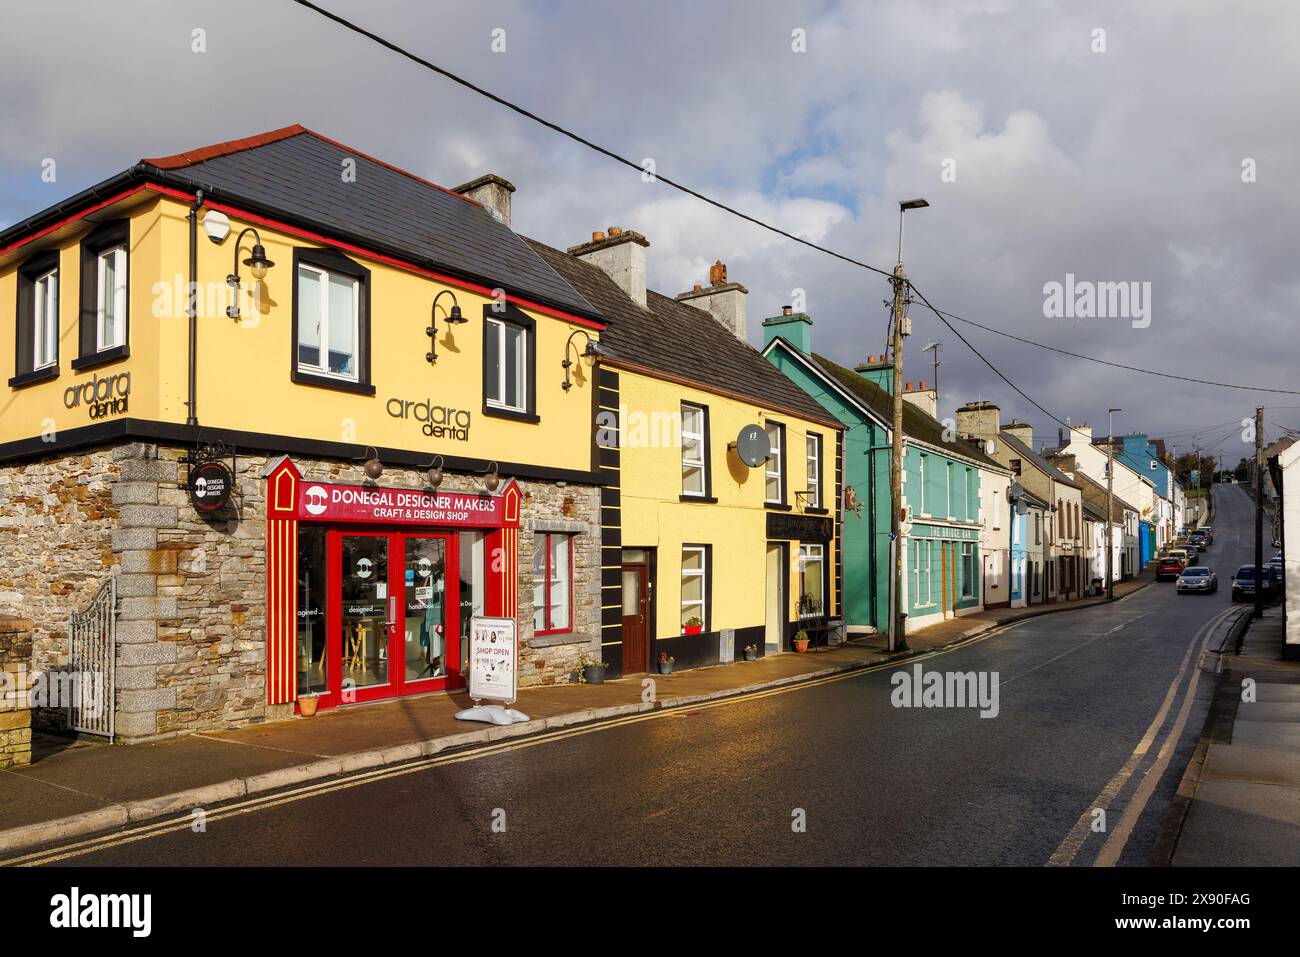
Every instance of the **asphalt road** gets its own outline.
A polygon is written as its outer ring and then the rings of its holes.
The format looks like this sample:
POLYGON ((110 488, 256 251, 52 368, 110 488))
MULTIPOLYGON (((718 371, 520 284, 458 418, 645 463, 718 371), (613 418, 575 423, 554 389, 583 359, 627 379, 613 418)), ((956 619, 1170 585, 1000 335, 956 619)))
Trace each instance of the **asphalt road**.
POLYGON ((1252 505, 1240 486, 1219 489, 1215 544, 1202 561, 1216 568, 1223 584, 1215 596, 1177 596, 1171 583, 1156 584, 1114 604, 1027 620, 990 637, 920 661, 923 670, 997 672, 999 714, 983 719, 974 708, 893 708, 891 676, 899 666, 785 692, 512 743, 492 752, 368 779, 345 779, 225 815, 214 807, 201 834, 184 827, 125 842, 113 837, 59 863, 82 865, 226 865, 709 864, 1010 865, 1146 863, 1159 826, 1200 731, 1212 691, 1212 676, 1201 675, 1193 692, 1202 627, 1230 605, 1228 581, 1237 565, 1251 558, 1252 505), (1106 831, 1090 828, 1096 806, 1106 809, 1106 831))

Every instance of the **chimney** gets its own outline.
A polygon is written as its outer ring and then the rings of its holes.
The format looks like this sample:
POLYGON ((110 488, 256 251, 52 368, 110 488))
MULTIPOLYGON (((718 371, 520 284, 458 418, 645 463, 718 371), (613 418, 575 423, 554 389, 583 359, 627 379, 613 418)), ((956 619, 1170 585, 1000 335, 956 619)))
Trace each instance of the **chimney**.
POLYGON ((1052 459, 1052 463, 1061 471, 1069 475, 1073 476, 1077 469, 1077 457, 1071 453, 1055 455, 1052 459))
POLYGON ((1033 450, 1032 443, 1033 439, 1032 426, 1028 423, 1023 423, 1014 419, 1003 427, 1003 431, 1009 433, 1031 450, 1033 450))
POLYGON ((937 418, 937 409, 938 395, 936 389, 928 388, 925 380, 919 380, 918 388, 913 389, 911 383, 907 383, 903 395, 904 400, 910 402, 919 408, 932 418, 937 418))
POLYGON ((728 282, 726 265, 719 260, 709 268, 709 286, 703 287, 697 283, 692 290, 679 294, 677 300, 708 312, 742 342, 747 342, 747 288, 741 284, 728 282))
POLYGON ((607 235, 595 231, 591 241, 567 249, 568 254, 596 266, 606 273, 631 299, 644 308, 647 302, 645 249, 650 245, 642 234, 611 225, 606 231, 607 235))
POLYGON ((515 185, 495 174, 489 173, 456 187, 453 191, 479 203, 509 228, 511 224, 511 195, 516 189, 515 185))
POLYGON ((1000 431, 1000 407, 986 401, 964 404, 956 410, 957 431, 960 435, 975 439, 986 447, 990 440, 996 441, 1000 431))
POLYGON ((880 355, 870 355, 865 363, 855 366, 853 370, 866 379, 872 382, 891 395, 893 394, 894 382, 894 369, 893 364, 884 353, 880 355))
POLYGON ((1090 445, 1092 442, 1092 428, 1085 422, 1074 426, 1067 438, 1067 445, 1077 441, 1085 445, 1090 445))

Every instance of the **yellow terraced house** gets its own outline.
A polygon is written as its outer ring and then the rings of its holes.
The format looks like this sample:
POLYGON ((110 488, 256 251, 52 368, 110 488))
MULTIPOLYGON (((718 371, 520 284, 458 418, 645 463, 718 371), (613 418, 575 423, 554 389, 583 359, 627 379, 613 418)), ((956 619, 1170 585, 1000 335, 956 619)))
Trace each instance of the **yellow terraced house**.
POLYGON ((814 644, 841 637, 839 548, 842 426, 746 342, 746 287, 728 281, 724 264, 715 263, 708 283, 673 298, 646 289, 646 237, 613 227, 564 252, 533 242, 533 249, 609 321, 602 338, 599 394, 602 453, 619 480, 604 487, 602 517, 606 538, 604 582, 620 582, 620 601, 604 610, 618 614, 618 627, 607 617, 604 658, 623 675, 652 671, 668 658, 679 669, 790 651, 800 631, 814 644))

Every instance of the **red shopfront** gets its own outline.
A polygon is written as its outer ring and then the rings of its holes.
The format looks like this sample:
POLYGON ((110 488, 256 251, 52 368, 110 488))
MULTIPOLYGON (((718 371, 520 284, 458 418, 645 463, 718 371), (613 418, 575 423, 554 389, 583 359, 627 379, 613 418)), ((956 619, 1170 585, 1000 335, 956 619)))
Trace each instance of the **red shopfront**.
POLYGON ((467 492, 442 492, 306 481, 287 457, 274 466, 267 479, 268 703, 294 703, 302 693, 318 694, 319 708, 461 687, 470 620, 475 615, 516 617, 518 533, 521 492, 511 481, 496 495, 467 492))

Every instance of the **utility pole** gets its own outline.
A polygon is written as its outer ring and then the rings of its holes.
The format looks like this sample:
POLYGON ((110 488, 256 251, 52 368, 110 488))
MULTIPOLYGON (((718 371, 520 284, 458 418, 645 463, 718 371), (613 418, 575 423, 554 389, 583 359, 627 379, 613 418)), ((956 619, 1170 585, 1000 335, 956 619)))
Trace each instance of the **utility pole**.
POLYGON ((898 261, 891 280, 893 287, 893 327, 892 348, 893 370, 892 446, 890 463, 892 572, 889 651, 899 651, 907 648, 902 597, 903 568, 902 493, 903 421, 903 360, 904 338, 910 334, 909 321, 905 315, 907 283, 903 265, 903 229, 904 215, 907 210, 928 207, 928 202, 922 198, 900 202, 899 242, 898 261))
POLYGON ((1256 498, 1254 566, 1254 618, 1261 618, 1263 614, 1262 572, 1263 566, 1263 542, 1262 537, 1263 525, 1264 459, 1263 455, 1264 445, 1263 418, 1265 407, 1257 406, 1255 415, 1256 449, 1255 460, 1256 498))
MULTIPOLYGON (((1106 528, 1106 561, 1107 595, 1109 600, 1114 600, 1113 545, 1112 519, 1113 513, 1113 414, 1123 409, 1112 408, 1108 410, 1107 463, 1107 505, 1106 528)), ((1123 533, 1120 540, 1123 541, 1123 533)))

